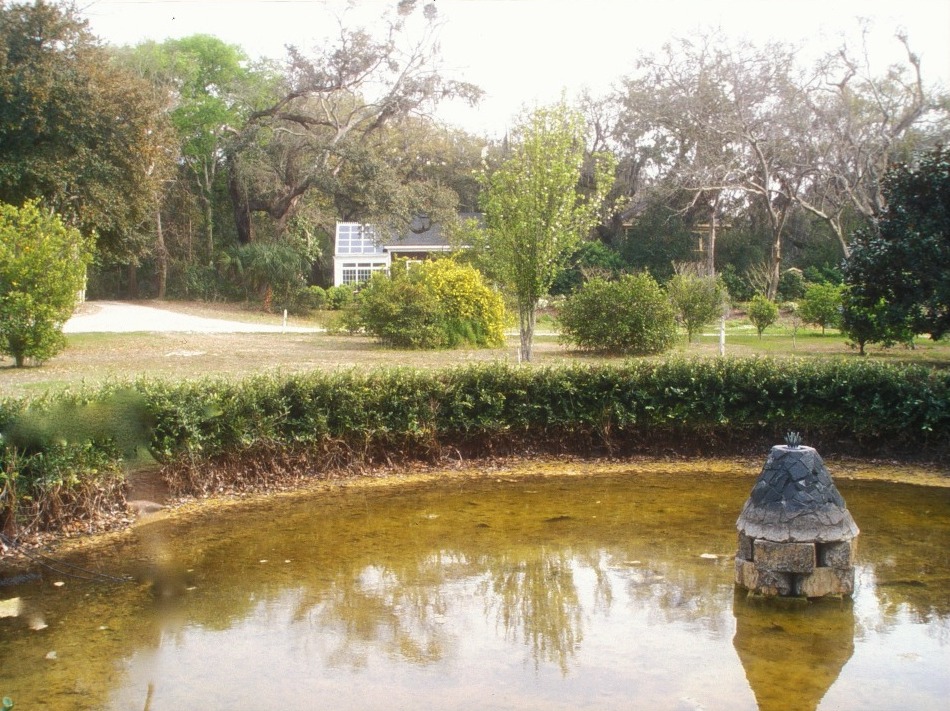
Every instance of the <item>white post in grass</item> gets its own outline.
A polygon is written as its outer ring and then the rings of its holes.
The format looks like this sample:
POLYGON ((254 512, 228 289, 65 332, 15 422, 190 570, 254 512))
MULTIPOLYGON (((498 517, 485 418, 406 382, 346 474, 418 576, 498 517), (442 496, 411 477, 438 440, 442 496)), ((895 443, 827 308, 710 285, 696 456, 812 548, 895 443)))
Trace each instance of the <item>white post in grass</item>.
POLYGON ((284 309, 283 312, 283 327, 282 325, 283 332, 286 332, 288 314, 287 309, 284 309))
POLYGON ((719 337, 719 356, 722 357, 725 355, 725 321, 726 323, 725 315, 722 315, 720 320, 719 337))

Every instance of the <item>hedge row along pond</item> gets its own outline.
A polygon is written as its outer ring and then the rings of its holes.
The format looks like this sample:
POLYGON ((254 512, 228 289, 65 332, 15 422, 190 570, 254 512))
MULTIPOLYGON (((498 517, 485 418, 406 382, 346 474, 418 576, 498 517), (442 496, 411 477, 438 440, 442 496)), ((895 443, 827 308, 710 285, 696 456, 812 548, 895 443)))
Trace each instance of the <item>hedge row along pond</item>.
POLYGON ((170 382, 146 379, 89 392, 52 394, 36 400, 0 401, 0 431, 3 435, 0 480, 0 523, 5 531, 41 530, 76 524, 122 502, 124 463, 146 451, 161 464, 165 479, 176 493, 202 494, 237 486, 263 487, 282 478, 317 476, 340 467, 443 457, 542 452, 589 454, 648 452, 700 453, 706 455, 779 441, 786 431, 794 430, 825 453, 846 452, 854 454, 911 453, 944 458, 950 449, 950 371, 851 360, 726 359, 710 360, 629 361, 621 365, 540 368, 494 365, 427 371, 399 369, 261 376, 241 381, 170 382))

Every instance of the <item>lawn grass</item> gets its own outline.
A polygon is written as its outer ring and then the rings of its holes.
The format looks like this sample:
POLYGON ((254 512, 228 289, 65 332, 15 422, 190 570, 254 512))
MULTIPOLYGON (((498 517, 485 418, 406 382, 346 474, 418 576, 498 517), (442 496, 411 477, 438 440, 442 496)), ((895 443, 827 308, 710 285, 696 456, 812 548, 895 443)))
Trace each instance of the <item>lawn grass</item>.
MULTIPOLYGON (((40 367, 13 369, 11 359, 0 360, 0 396, 36 396, 45 392, 115 381, 126 381, 146 376, 176 380, 209 377, 238 378, 275 371, 290 373, 326 369, 402 366, 426 369, 485 362, 518 363, 518 337, 512 334, 504 348, 431 351, 403 351, 384 348, 368 337, 322 333, 218 334, 172 333, 68 334, 66 350, 40 367)), ((841 334, 831 328, 823 336, 819 329, 799 328, 796 332, 784 321, 768 328, 760 339, 749 322, 741 317, 727 321, 726 348, 727 356, 820 357, 861 358, 841 334)), ((870 347, 867 358, 892 362, 911 362, 936 367, 950 367, 950 342, 935 343, 920 337, 914 349, 870 347)), ((620 363, 625 358, 578 352, 560 343, 556 334, 535 337, 533 367, 573 363, 620 363)), ((165 302, 148 304, 200 316, 280 325, 283 316, 264 314, 238 305, 165 302)), ((686 343, 684 334, 671 353, 689 357, 717 357, 719 340, 718 329, 709 326, 694 343, 686 343)), ((319 314, 312 317, 291 317, 290 323, 297 326, 320 326, 326 316, 319 314)), ((556 323, 545 321, 539 332, 548 335, 556 323)))

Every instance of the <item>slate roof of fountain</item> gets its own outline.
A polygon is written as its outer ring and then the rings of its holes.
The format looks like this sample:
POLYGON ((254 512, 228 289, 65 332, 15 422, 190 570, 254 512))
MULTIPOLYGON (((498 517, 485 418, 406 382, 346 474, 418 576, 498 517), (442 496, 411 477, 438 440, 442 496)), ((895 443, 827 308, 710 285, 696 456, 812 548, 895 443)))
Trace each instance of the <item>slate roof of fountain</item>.
POLYGON ((824 542, 852 540, 859 531, 819 454, 812 447, 781 445, 773 447, 736 524, 739 531, 753 538, 779 542, 824 542))

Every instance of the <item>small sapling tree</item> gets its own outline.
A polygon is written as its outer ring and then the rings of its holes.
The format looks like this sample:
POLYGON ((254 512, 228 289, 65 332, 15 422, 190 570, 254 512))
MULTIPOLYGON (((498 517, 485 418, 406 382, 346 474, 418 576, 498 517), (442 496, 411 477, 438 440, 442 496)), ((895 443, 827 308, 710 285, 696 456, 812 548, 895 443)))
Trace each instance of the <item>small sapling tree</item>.
POLYGON ((700 275, 696 270, 679 268, 678 273, 673 276, 665 287, 676 312, 679 323, 686 329, 688 341, 692 342, 695 336, 706 325, 721 317, 728 300, 728 292, 723 282, 715 276, 700 275))
POLYGON ((825 283, 807 284, 804 298, 800 303, 798 312, 802 320, 806 323, 818 325, 824 335, 826 327, 839 327, 841 318, 843 286, 825 283))
POLYGON ((613 161, 606 155, 593 157, 593 189, 583 195, 578 189, 585 163, 585 122, 581 115, 561 104, 551 108, 541 108, 528 115, 513 131, 511 154, 497 170, 484 177, 483 205, 486 224, 483 252, 492 276, 510 292, 517 304, 520 330, 520 358, 530 362, 536 314, 539 301, 548 295, 554 281, 582 240, 599 221, 601 208, 613 181, 613 161))
POLYGON ((748 317, 757 330, 758 335, 761 340, 764 329, 773 324, 778 318, 779 310, 776 304, 765 296, 757 293, 753 298, 749 304, 748 311, 748 317))

